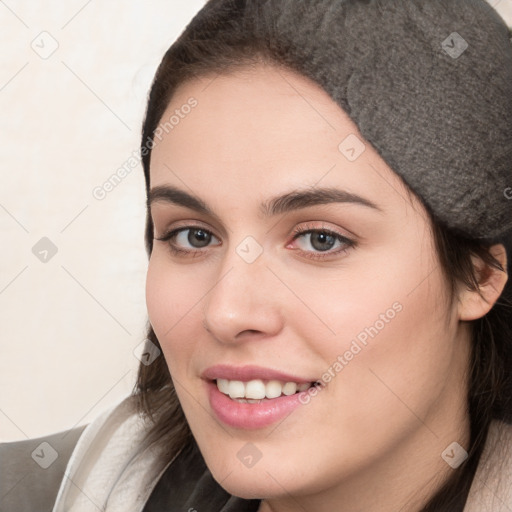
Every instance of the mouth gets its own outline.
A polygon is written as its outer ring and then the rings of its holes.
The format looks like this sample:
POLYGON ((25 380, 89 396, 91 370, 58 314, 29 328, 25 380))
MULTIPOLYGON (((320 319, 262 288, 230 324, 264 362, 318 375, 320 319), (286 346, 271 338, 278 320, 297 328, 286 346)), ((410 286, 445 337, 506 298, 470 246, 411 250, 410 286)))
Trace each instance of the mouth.
POLYGON ((201 377, 204 381, 211 409, 217 418, 226 425, 243 430, 263 428, 279 421, 290 415, 292 411, 309 402, 303 400, 305 392, 321 383, 316 379, 295 375, 271 368, 254 365, 236 366, 225 364, 220 364, 209 367, 201 373, 201 377))
POLYGON ((273 379, 269 380, 257 379, 253 379, 248 381, 224 379, 219 378, 211 381, 217 386, 218 391, 239 403, 257 404, 274 400, 281 397, 294 395, 307 390, 312 387, 320 385, 319 381, 311 382, 302 382, 288 381, 273 379))

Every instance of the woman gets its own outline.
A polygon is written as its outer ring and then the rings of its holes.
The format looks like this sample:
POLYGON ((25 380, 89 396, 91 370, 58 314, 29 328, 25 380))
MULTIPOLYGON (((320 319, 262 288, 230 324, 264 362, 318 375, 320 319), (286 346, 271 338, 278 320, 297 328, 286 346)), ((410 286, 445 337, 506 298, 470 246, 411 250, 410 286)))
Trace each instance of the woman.
POLYGON ((222 511, 503 511, 512 509, 512 363, 510 285, 507 274, 511 229, 512 53, 507 26, 483 0, 365 1, 308 0, 210 0, 163 57, 149 96, 141 147, 148 197, 146 244, 150 257, 147 281, 149 324, 147 348, 133 395, 89 424, 73 449, 53 510, 222 511))

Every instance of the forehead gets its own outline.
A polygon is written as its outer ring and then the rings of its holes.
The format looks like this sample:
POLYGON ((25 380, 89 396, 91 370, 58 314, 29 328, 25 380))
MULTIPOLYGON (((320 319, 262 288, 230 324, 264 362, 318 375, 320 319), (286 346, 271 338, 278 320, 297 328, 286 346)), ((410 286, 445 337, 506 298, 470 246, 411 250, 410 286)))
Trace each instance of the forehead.
POLYGON ((192 136, 203 137, 201 147, 221 150, 229 147, 229 158, 235 158, 234 144, 251 154, 257 152, 257 148, 265 148, 271 155, 277 151, 282 156, 280 146, 314 136, 328 136, 325 145, 336 143, 342 129, 353 133, 357 128, 321 87, 312 81, 290 70, 262 64, 252 67, 237 68, 228 74, 210 75, 184 83, 178 88, 162 118, 161 124, 186 105, 190 98, 197 100, 197 106, 169 132, 169 143, 176 148, 192 136))

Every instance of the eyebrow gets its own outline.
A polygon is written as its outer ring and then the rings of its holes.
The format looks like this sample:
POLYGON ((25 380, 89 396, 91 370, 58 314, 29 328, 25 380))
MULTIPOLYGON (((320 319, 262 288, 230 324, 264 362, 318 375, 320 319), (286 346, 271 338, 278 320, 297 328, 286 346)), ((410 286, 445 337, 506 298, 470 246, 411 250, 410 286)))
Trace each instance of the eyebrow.
MULTIPOLYGON (((322 205, 334 203, 346 203, 364 206, 382 212, 381 208, 371 201, 356 194, 336 188, 329 187, 325 188, 315 188, 296 190, 272 198, 260 204, 260 214, 265 217, 272 217, 281 214, 317 205, 322 205)), ((178 205, 212 217, 218 220, 218 216, 212 211, 206 203, 199 198, 173 186, 166 185, 153 187, 150 191, 147 203, 148 209, 156 202, 163 202, 178 205)))

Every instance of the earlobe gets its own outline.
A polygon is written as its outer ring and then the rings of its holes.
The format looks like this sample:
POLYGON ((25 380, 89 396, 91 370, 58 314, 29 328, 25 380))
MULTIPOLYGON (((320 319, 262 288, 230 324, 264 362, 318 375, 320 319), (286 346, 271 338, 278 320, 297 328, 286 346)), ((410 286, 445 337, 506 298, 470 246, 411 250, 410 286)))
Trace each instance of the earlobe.
POLYGON ((501 264, 505 272, 485 264, 480 258, 473 258, 473 262, 477 271, 480 288, 480 292, 466 288, 461 291, 459 295, 459 319, 466 321, 474 320, 482 317, 490 311, 502 293, 508 279, 507 268, 507 257, 505 247, 501 244, 495 244, 488 250, 501 264))

